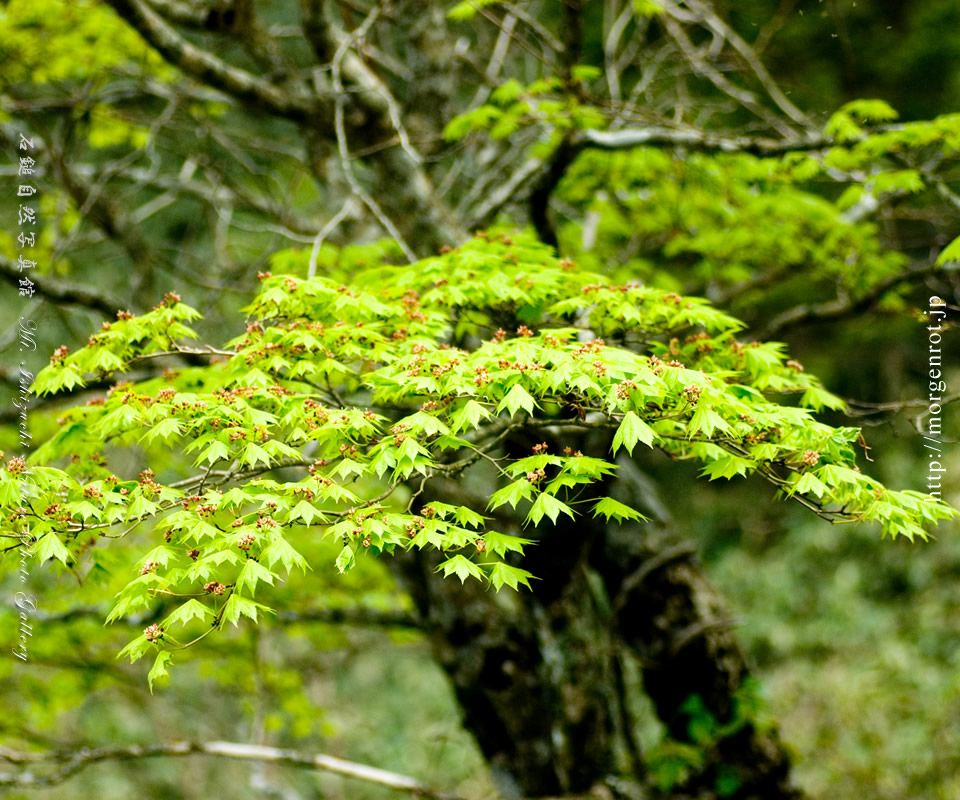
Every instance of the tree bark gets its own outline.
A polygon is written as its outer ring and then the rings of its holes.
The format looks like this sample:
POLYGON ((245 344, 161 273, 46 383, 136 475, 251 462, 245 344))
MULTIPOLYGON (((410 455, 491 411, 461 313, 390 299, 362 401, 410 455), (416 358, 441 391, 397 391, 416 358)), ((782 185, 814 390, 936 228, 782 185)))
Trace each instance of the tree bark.
POLYGON ((505 798, 536 797, 585 792, 615 767, 612 758, 615 727, 609 693, 611 680, 609 660, 601 656, 604 632, 594 628, 583 566, 586 547, 552 538, 551 549, 558 553, 550 571, 541 571, 536 594, 493 593, 477 582, 462 584, 438 575, 435 555, 417 551, 395 560, 428 629, 435 657, 451 679, 462 713, 465 727, 472 733, 492 770, 499 789, 505 798))
MULTIPOLYGON (((595 532, 590 565, 601 576, 612 605, 618 637, 639 658, 645 691, 672 739, 691 742, 690 725, 695 715, 687 704, 692 696, 698 696, 707 712, 721 725, 732 722, 736 716, 735 695, 749 676, 749 667, 735 636, 726 608, 703 574, 696 557, 696 548, 669 535, 662 523, 607 525, 603 531, 595 532)), ((790 784, 790 761, 776 730, 759 730, 749 719, 735 732, 714 744, 705 769, 688 780, 681 790, 694 796, 713 796, 720 770, 735 775, 740 787, 728 797, 743 799, 799 798, 803 796, 790 784)), ((621 479, 611 484, 611 494, 622 502, 636 502, 636 489, 642 477, 632 464, 621 464, 621 479)))
MULTIPOLYGON (((619 658, 629 651, 639 662, 645 690, 671 739, 691 743, 689 699, 697 694, 706 710, 721 726, 735 719, 735 696, 750 672, 722 604, 697 565, 694 547, 671 536, 664 521, 623 525, 581 518, 556 524, 518 563, 538 577, 531 591, 493 593, 474 581, 464 584, 438 576, 435 556, 413 552, 395 561, 427 627, 435 656, 452 681, 467 730, 475 737, 505 798, 585 793, 614 774, 628 772, 634 720, 624 719, 619 658)), ((789 784, 790 760, 775 730, 758 730, 747 720, 732 734, 707 745, 704 767, 670 792, 670 798, 717 798, 717 777, 735 778, 739 788, 726 796, 741 800, 794 800, 802 796, 789 784)), ((631 464, 622 464, 619 479, 597 489, 637 506, 657 507, 643 475, 631 464)), ((425 495, 448 502, 478 503, 478 498, 466 498, 462 485, 431 480, 425 495)), ((643 783, 642 766, 633 777, 643 783)))

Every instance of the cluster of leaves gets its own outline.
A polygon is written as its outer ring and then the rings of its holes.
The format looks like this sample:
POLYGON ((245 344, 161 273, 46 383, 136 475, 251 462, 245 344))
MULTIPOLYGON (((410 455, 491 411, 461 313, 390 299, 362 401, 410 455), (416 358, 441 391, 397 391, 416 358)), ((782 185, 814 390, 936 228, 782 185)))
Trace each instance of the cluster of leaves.
MULTIPOLYGON (((689 717, 688 730, 688 741, 677 741, 668 737, 651 747, 647 755, 647 763, 657 787, 662 791, 669 791, 681 783, 689 774, 701 770, 711 762, 711 752, 724 740, 734 736, 748 725, 760 731, 771 731, 775 726, 770 717, 760 684, 749 678, 733 694, 733 712, 728 722, 722 723, 707 709, 699 695, 691 695, 680 708, 689 717)), ((718 797, 730 797, 741 786, 741 779, 735 769, 719 763, 714 780, 714 789, 718 797)))
POLYGON ((170 72, 156 53, 146 46, 142 39, 105 4, 88 0, 65 3, 60 0, 10 0, 0 11, 0 35, 3 45, 0 56, 5 82, 45 84, 68 80, 93 81, 93 89, 107 83, 111 69, 125 67, 130 69, 146 67, 159 77, 169 76, 170 72), (37 37, 37 29, 44 30, 45 38, 37 37))
MULTIPOLYGON (((844 105, 828 121, 825 131, 838 144, 821 155, 807 156, 802 160, 819 165, 817 173, 828 176, 849 176, 854 182, 837 201, 840 208, 850 208, 867 193, 879 198, 888 195, 906 196, 918 194, 929 188, 929 174, 944 170, 955 163, 960 152, 960 115, 953 113, 938 116, 931 120, 892 124, 899 114, 887 104, 879 100, 857 100, 844 105), (879 123, 889 123, 874 128, 879 123)), ((794 156, 794 162, 801 160, 794 156)))
MULTIPOLYGON (((88 97, 94 97, 118 72, 132 74, 146 67, 159 81, 170 82, 175 72, 127 25, 106 5, 92 0, 64 3, 60 0, 12 0, 0 9, 0 59, 1 85, 31 86, 40 93, 45 85, 72 82, 85 84, 88 97)), ((98 149, 128 143, 135 147, 142 147, 148 134, 144 127, 133 124, 107 102, 95 102, 80 110, 89 126, 89 144, 98 149)))
MULTIPOLYGON (((612 454, 644 444, 678 459, 699 459, 708 479, 758 473, 829 520, 878 520, 887 535, 926 536, 926 527, 956 512, 917 493, 890 491, 855 467, 856 429, 831 427, 815 421, 811 410, 842 405, 776 343, 740 342, 741 323, 705 302, 633 283, 620 285, 576 267, 526 235, 482 235, 458 249, 420 262, 413 268, 375 265, 356 273, 349 287, 328 276, 309 279, 265 273, 245 331, 222 350, 186 346, 197 313, 172 294, 145 316, 122 313, 72 355, 61 347, 37 376, 34 392, 47 395, 178 354, 213 357, 211 365, 169 371, 140 383, 118 382, 107 393, 63 414, 59 429, 33 454, 30 466, 14 459, 0 475, 0 501, 5 522, 34 536, 36 554, 73 567, 103 538, 130 536, 140 527, 160 538, 139 560, 107 620, 143 610, 163 596, 184 600, 164 621, 151 626, 122 651, 133 659, 160 645, 151 680, 165 673, 172 649, 188 646, 229 623, 267 611, 256 593, 294 569, 309 569, 296 541, 320 535, 342 544, 336 567, 345 572, 362 552, 377 554, 413 547, 443 551, 442 572, 515 588, 533 577, 511 561, 531 540, 492 529, 477 508, 429 501, 429 479, 460 477, 477 462, 493 466, 503 486, 490 497, 488 510, 524 507, 528 527, 585 511, 609 519, 641 519, 638 512, 608 497, 584 496, 586 488, 616 471, 607 453, 551 452, 545 443, 520 458, 507 453, 503 443, 517 430, 593 430, 606 433, 612 454), (195 454, 194 469, 159 479, 150 468, 124 478, 108 469, 103 453, 136 446, 195 454), (800 407, 773 402, 772 395, 796 395, 800 407), (178 627, 198 629, 187 642, 173 636, 178 627), (25 507, 19 498, 26 475, 32 496, 25 507), (50 466, 68 454, 72 463, 50 466)), ((293 267, 307 255, 288 254, 278 259, 293 267)))
MULTIPOLYGON (((787 303, 796 294, 791 277, 801 278, 806 288, 841 286, 854 295, 901 271, 907 257, 879 246, 875 224, 849 222, 835 203, 795 185, 802 177, 796 164, 783 159, 761 158, 746 154, 691 154, 681 162, 660 149, 640 148, 629 151, 587 151, 577 160, 559 188, 558 196, 596 223, 585 245, 582 224, 566 223, 559 232, 565 248, 586 265, 618 275, 633 275, 665 288, 684 291, 684 284, 730 288, 747 281, 756 282, 756 291, 765 290, 765 304, 787 303), (766 275, 775 280, 784 297, 772 296, 766 282, 756 279, 766 275)), ((804 163, 820 169, 816 163, 804 156, 804 163)), ((749 302, 757 298, 749 293, 744 299, 749 302)))
POLYGON ((606 115, 599 109, 582 99, 582 83, 594 80, 601 75, 601 69, 588 65, 579 65, 572 68, 569 81, 556 76, 541 78, 525 86, 513 77, 496 88, 490 96, 490 102, 455 117, 445 126, 444 135, 448 140, 459 140, 477 131, 483 131, 496 140, 505 140, 524 128, 535 128, 542 134, 539 139, 530 149, 530 156, 542 158, 548 156, 569 131, 606 128, 606 115))
MULTIPOLYGON (((578 211, 560 232, 565 252, 575 254, 587 267, 629 275, 681 290, 669 262, 691 266, 700 286, 730 284, 755 278, 776 265, 772 279, 785 286, 784 276, 795 270, 856 295, 900 272, 908 259, 902 254, 880 248, 875 225, 847 217, 851 209, 870 199, 917 197, 943 180, 941 174, 956 164, 960 148, 960 114, 946 114, 927 121, 892 124, 899 114, 883 100, 856 100, 841 107, 824 126, 831 144, 820 150, 791 152, 773 157, 757 157, 746 153, 694 154, 681 161, 654 147, 582 153, 565 175, 556 197, 578 211), (846 189, 833 201, 809 189, 818 181, 846 184, 846 189), (582 218, 597 220, 584 247, 582 218), (594 249, 607 261, 600 263, 594 249)), ((572 70, 572 81, 548 76, 526 87, 512 78, 493 91, 490 101, 453 119, 444 131, 448 139, 459 139, 481 130, 497 141, 527 130, 537 135, 529 155, 547 159, 572 132, 585 129, 603 130, 611 121, 609 111, 588 101, 585 87, 602 76, 600 69, 580 65, 572 70)), ((956 240, 939 255, 940 265, 960 261, 960 240, 956 240)))

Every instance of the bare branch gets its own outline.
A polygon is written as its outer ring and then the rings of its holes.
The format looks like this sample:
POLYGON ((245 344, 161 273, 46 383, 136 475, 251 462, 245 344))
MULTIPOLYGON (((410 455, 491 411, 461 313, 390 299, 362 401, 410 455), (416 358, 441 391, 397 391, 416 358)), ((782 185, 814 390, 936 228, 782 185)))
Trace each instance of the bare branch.
POLYGON ((71 751, 51 751, 38 753, 20 752, 0 747, 0 758, 17 765, 30 765, 16 774, 0 774, 0 785, 28 788, 49 786, 61 783, 92 764, 107 761, 126 761, 157 757, 176 757, 192 755, 208 755, 250 761, 269 762, 299 768, 329 772, 431 800, 458 800, 458 796, 433 789, 408 776, 323 754, 313 754, 267 746, 218 741, 206 742, 174 742, 149 745, 134 745, 83 749, 71 751), (36 775, 31 768, 53 764, 59 767, 49 775, 36 775))
POLYGON ((624 149, 646 145, 652 146, 665 145, 682 146, 698 150, 724 152, 744 152, 767 156, 783 154, 787 152, 817 150, 831 146, 834 142, 831 138, 821 134, 781 139, 716 134, 705 132, 696 128, 673 128, 661 126, 647 126, 640 128, 626 128, 615 131, 584 130, 581 135, 582 145, 602 149, 624 149))
POLYGON ((770 339, 789 328, 813 321, 825 321, 841 319, 868 309, 888 291, 898 285, 934 271, 936 267, 930 264, 925 264, 890 276, 877 283, 864 293, 854 297, 839 298, 819 304, 803 304, 787 310, 772 319, 757 335, 757 339, 770 339))
POLYGON ((313 243, 308 268, 307 277, 311 278, 315 277, 318 256, 323 243, 328 235, 348 216, 353 212, 354 206, 353 197, 348 197, 339 210, 318 233, 313 243))
POLYGON ((617 53, 622 35, 629 23, 635 16, 632 5, 627 3, 618 15, 614 18, 604 39, 604 53, 605 73, 610 96, 615 107, 620 105, 622 99, 620 85, 620 72, 617 53))
POLYGON ((87 286, 32 273, 25 275, 21 273, 15 263, 0 254, 0 278, 18 288, 20 279, 29 278, 33 283, 35 293, 54 303, 80 306, 103 313, 112 319, 118 310, 129 305, 105 292, 100 292, 87 286))
POLYGON ((508 14, 505 18, 492 51, 491 57, 484 74, 485 82, 478 88, 470 105, 470 109, 478 107, 487 102, 498 79, 505 60, 516 24, 518 18, 513 14, 508 14))
POLYGON ((662 16, 663 25, 684 56, 698 74, 707 79, 719 90, 753 113, 787 138, 797 138, 796 131, 764 105, 753 92, 736 85, 729 80, 697 50, 676 18, 667 14, 662 16))
POLYGON ((182 0, 147 0, 149 6, 168 20, 183 26, 201 29, 208 29, 208 19, 213 11, 212 7, 208 8, 182 0))
POLYGON ((349 37, 344 37, 339 44, 332 63, 332 77, 335 94, 335 129, 339 155, 342 169, 352 191, 364 204, 388 233, 396 240, 410 263, 415 263, 417 257, 394 224, 385 214, 373 198, 362 188, 353 172, 351 163, 344 118, 345 106, 345 92, 342 80, 342 65, 354 36, 362 36, 376 20, 381 10, 380 6, 375 6, 362 25, 349 37))
POLYGON ((471 215, 470 228, 483 227, 491 222, 499 210, 511 200, 516 199, 520 188, 533 178, 546 164, 542 159, 532 158, 522 164, 509 179, 489 194, 485 200, 471 215))
POLYGON ((109 175, 106 171, 95 184, 91 184, 73 172, 66 162, 64 153, 51 144, 49 152, 57 181, 65 188, 76 204, 80 214, 88 219, 124 250, 135 268, 138 279, 147 286, 152 278, 152 267, 158 260, 144 238, 138 225, 103 193, 109 175))
MULTIPOLYGON (((686 0, 687 4, 696 9, 701 16, 701 21, 716 34, 724 38, 744 60, 775 104, 794 122, 809 130, 814 128, 809 118, 792 103, 782 91, 752 48, 707 5, 695 0, 686 0)), ((671 3, 667 8, 675 14, 678 8, 671 3)))
POLYGON ((184 39, 161 17, 141 0, 107 0, 108 4, 126 21, 167 61, 198 80, 221 90, 258 108, 264 108, 280 116, 299 121, 316 120, 329 115, 329 107, 314 97, 293 94, 240 68, 231 65, 184 39))
MULTIPOLYGON (((423 165, 424 159, 414 146, 404 123, 400 105, 387 85, 353 49, 361 46, 389 3, 376 5, 361 25, 349 34, 324 18, 319 0, 304 0, 301 4, 304 30, 320 62, 324 63, 334 47, 331 75, 338 106, 345 106, 348 99, 373 115, 373 125, 368 118, 357 131, 368 137, 379 130, 388 135, 393 131, 396 140, 382 150, 380 158, 389 172, 401 176, 412 198, 427 215, 444 240, 456 242, 466 238, 466 233, 449 209, 440 199, 423 165)), ((336 131, 338 146, 345 141, 346 127, 343 132, 336 131)), ((383 211, 376 212, 371 209, 382 225, 386 216, 383 211)), ((315 71, 315 81, 319 83, 321 75, 315 71)), ((363 201, 370 208, 368 200, 363 201)))
POLYGON ((505 10, 529 27, 533 33, 544 41, 546 45, 559 54, 563 53, 565 49, 564 44, 556 37, 542 24, 537 19, 520 7, 510 2, 501 3, 505 10))

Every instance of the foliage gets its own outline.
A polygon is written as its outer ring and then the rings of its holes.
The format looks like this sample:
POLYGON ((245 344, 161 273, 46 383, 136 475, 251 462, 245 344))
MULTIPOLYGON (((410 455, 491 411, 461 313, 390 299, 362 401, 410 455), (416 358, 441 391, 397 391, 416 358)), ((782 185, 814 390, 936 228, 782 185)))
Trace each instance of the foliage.
MULTIPOLYGON (((695 694, 690 696, 684 703, 684 711, 691 717, 688 726, 689 742, 683 742, 665 738, 655 744, 646 757, 658 788, 663 791, 669 791, 680 785, 690 773, 704 768, 709 762, 710 753, 721 740, 735 735, 747 725, 769 728, 773 725, 766 713, 766 704, 761 688, 755 680, 748 680, 733 694, 734 712, 729 721, 721 724, 704 705, 702 698, 695 694)), ((715 778, 714 787, 718 797, 728 797, 734 794, 741 784, 735 770, 720 768, 715 778)))
MULTIPOLYGON (((272 610, 255 599, 284 574, 309 568, 295 543, 315 531, 342 544, 335 566, 345 573, 363 552, 391 554, 396 548, 435 548, 450 556, 438 567, 444 574, 516 588, 534 576, 505 560, 532 542, 488 528, 479 510, 437 502, 391 503, 390 496, 404 483, 428 497, 431 476, 459 476, 479 460, 495 465, 503 485, 489 499, 489 510, 528 503, 527 526, 583 512, 621 519, 641 516, 616 500, 583 491, 616 470, 605 454, 551 453, 541 444, 523 458, 500 453, 499 444, 518 426, 595 427, 613 432, 611 451, 654 445, 676 459, 698 459, 710 480, 756 473, 829 520, 881 522, 883 534, 927 537, 928 526, 957 512, 916 492, 889 490, 855 466, 859 430, 818 424, 807 409, 843 405, 796 362, 786 361, 781 344, 738 341, 740 323, 703 302, 632 284, 618 286, 557 258, 528 236, 488 235, 408 269, 380 265, 357 273, 351 287, 325 277, 263 274, 261 292, 246 310, 253 321, 213 362, 138 384, 119 381, 104 396, 61 416, 60 429, 36 450, 28 467, 19 458, 8 463, 0 487, 8 523, 23 525, 41 562, 53 558, 74 570, 100 537, 131 536, 141 525, 163 539, 145 552, 106 620, 147 610, 158 596, 189 598, 120 652, 134 661, 161 645, 149 681, 167 675, 171 648, 188 647, 214 630, 272 610), (158 445, 193 454, 196 473, 157 480, 148 455, 158 445), (116 475, 106 467, 105 442, 110 450, 140 445, 148 456, 138 477, 116 475), (278 468, 307 470, 299 479, 277 480, 263 475, 278 468), (497 328, 500 317, 525 320, 513 336, 497 328), (26 468, 31 488, 30 503, 21 507, 19 488, 26 468), (799 395, 800 408, 777 403, 767 397, 799 395), (61 469, 50 465, 66 453, 72 462, 61 469)), ((123 313, 74 354, 60 348, 33 385, 41 396, 129 370, 145 360, 172 352, 205 352, 185 346, 198 312, 169 294, 161 305, 139 318, 123 313)))

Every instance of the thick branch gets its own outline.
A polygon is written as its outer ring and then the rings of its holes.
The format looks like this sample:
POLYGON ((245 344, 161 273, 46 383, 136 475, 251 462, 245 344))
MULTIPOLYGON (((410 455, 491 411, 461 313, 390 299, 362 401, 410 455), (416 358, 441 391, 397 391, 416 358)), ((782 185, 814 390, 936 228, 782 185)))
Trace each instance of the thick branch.
POLYGON ((115 316, 117 309, 124 308, 127 304, 105 292, 102 293, 85 285, 55 279, 47 276, 34 274, 31 270, 24 274, 20 273, 15 263, 0 255, 0 278, 18 288, 20 279, 29 278, 33 283, 35 293, 56 304, 77 305, 106 314, 111 318, 115 316))
POLYGON ((734 153, 743 152, 764 156, 780 155, 788 152, 818 150, 833 145, 832 139, 822 134, 811 135, 804 138, 771 139, 762 137, 726 136, 715 134, 692 128, 687 129, 651 126, 647 127, 623 129, 615 131, 584 130, 579 138, 580 146, 608 150, 627 149, 640 146, 682 146, 697 150, 734 153))
POLYGON ((555 248, 558 246, 558 239, 548 215, 550 198, 578 153, 577 147, 571 143, 569 139, 565 139, 554 152, 548 162, 547 168, 541 172, 540 177, 535 183, 530 198, 530 208, 531 220, 541 241, 555 248))
POLYGON ((860 296, 839 298, 819 304, 804 304, 788 309, 772 319, 757 336, 762 340, 769 339, 792 327, 814 321, 825 321, 841 319, 868 309, 888 291, 901 283, 913 280, 919 276, 932 272, 937 267, 930 265, 925 266, 892 275, 876 284, 860 296))
POLYGON ((254 106, 293 120, 302 121, 329 115, 329 108, 316 99, 293 94, 244 70, 231 65, 190 43, 176 32, 168 23, 141 0, 107 0, 117 13, 134 28, 166 60, 197 80, 224 91, 254 106))
POLYGON ((96 184, 91 184, 76 174, 67 164, 63 153, 51 145, 49 149, 57 181, 65 188, 75 203, 81 214, 85 216, 125 250, 141 280, 148 285, 150 281, 152 268, 155 258, 140 230, 123 211, 104 194, 104 183, 102 179, 96 184))
POLYGON ((621 150, 644 146, 682 147, 707 152, 750 153, 760 156, 773 156, 798 151, 820 150, 832 145, 834 140, 822 134, 799 138, 795 137, 782 139, 714 134, 693 128, 673 128, 662 126, 647 126, 613 131, 586 129, 572 136, 548 159, 531 158, 524 162, 511 177, 490 193, 471 215, 470 228, 482 227, 490 223, 503 206, 522 197, 524 186, 528 187, 534 224, 544 241, 551 242, 549 226, 544 224, 549 194, 562 178, 569 166, 584 149, 621 150))

